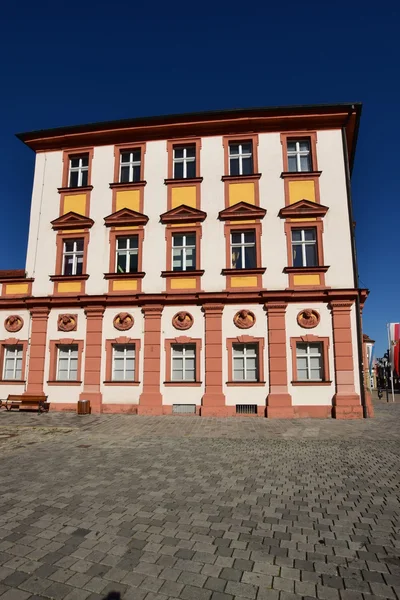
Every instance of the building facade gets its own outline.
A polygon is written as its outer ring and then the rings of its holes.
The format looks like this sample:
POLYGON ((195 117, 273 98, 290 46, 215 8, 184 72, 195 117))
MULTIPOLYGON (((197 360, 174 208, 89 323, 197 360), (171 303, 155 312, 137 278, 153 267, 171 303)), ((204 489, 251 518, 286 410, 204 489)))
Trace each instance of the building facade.
POLYGON ((350 174, 354 157, 361 105, 340 105, 239 110, 137 119, 32 132, 17 136, 36 153, 26 271, 1 271, 1 394, 36 394, 48 396, 52 410, 75 410, 78 399, 90 400, 92 412, 121 412, 154 415, 179 413, 221 416, 252 414, 273 418, 314 417, 354 418, 369 414, 363 382, 361 311, 368 292, 358 288, 350 194, 350 174))

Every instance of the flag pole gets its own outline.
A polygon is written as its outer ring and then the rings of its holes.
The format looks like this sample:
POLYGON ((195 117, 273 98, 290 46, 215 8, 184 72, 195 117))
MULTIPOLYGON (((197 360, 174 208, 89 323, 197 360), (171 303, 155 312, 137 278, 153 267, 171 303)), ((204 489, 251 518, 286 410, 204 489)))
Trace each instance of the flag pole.
POLYGON ((390 324, 387 324, 388 341, 389 345, 389 356, 390 362, 391 368, 390 366, 391 372, 391 381, 392 401, 394 404, 395 400, 394 391, 393 370, 393 359, 394 355, 392 342, 390 334, 390 324))

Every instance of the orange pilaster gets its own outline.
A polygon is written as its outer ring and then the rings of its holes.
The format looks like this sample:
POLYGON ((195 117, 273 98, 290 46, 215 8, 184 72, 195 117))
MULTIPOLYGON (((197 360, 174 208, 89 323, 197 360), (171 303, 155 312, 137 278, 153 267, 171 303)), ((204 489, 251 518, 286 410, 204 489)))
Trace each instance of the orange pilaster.
POLYGON ((102 413, 102 394, 100 390, 101 378, 102 339, 102 332, 104 307, 87 307, 85 310, 86 320, 86 333, 85 356, 83 391, 80 395, 80 400, 89 400, 92 413, 102 413))
POLYGON ((150 305, 142 307, 142 312, 144 315, 144 345, 143 390, 139 398, 138 415, 163 415, 162 400, 162 395, 160 391, 161 357, 161 319, 163 308, 161 305, 150 305))
POLYGON ((265 308, 267 315, 268 327, 269 361, 269 393, 267 399, 266 416, 269 418, 294 418, 294 413, 291 396, 288 392, 287 358, 286 343, 286 329, 285 316, 287 305, 286 303, 266 303, 265 308))
POLYGON ((44 375, 47 337, 47 329, 49 310, 47 307, 37 307, 30 310, 32 322, 31 327, 31 336, 29 354, 29 359, 27 385, 26 393, 31 394, 44 395, 43 385, 44 381, 44 375))
POLYGON ((354 380, 354 367, 351 319, 352 302, 346 302, 332 301, 330 305, 332 317, 334 348, 335 378, 336 391, 333 400, 333 414, 336 419, 348 419, 363 418, 363 413, 360 397, 355 391, 354 380))
POLYGON ((223 358, 222 354, 223 350, 222 339, 222 322, 223 304, 204 304, 203 309, 205 317, 205 392, 202 399, 201 416, 224 416, 228 415, 225 403, 225 396, 223 392, 223 358))

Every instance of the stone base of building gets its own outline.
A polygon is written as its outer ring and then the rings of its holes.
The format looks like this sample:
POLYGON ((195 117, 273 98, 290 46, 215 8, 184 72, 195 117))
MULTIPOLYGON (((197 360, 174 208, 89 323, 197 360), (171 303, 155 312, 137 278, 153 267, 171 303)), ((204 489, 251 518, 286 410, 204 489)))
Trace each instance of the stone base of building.
POLYGON ((360 398, 358 394, 336 394, 333 399, 333 417, 337 419, 356 419, 363 418, 363 408, 361 405, 360 398))
POLYGON ((292 404, 292 399, 290 395, 285 393, 279 394, 272 393, 267 396, 266 417, 270 418, 279 419, 290 419, 294 418, 294 410, 292 404))
POLYGON ((102 394, 99 392, 82 392, 79 396, 79 400, 88 400, 90 403, 90 410, 92 414, 99 414, 103 412, 102 409, 103 408, 102 401, 102 394))

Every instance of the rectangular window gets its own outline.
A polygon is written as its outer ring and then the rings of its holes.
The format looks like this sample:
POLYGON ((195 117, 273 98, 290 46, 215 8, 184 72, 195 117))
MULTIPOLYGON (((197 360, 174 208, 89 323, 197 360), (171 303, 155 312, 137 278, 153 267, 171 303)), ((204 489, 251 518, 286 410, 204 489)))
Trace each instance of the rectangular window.
POLYGON ((256 250, 255 231, 231 231, 231 267, 237 269, 245 269, 256 268, 256 250))
POLYGON ((62 381, 77 381, 78 357, 78 344, 73 344, 71 345, 59 345, 57 348, 58 352, 57 361, 57 380, 62 381))
POLYGON ((62 275, 81 275, 83 272, 84 241, 83 239, 82 239, 68 239, 63 242, 63 263, 62 275))
POLYGON ((196 178, 196 146, 192 145, 190 146, 178 146, 173 148, 173 177, 176 179, 196 178))
POLYGON ((3 379, 6 380, 22 380, 22 370, 23 350, 23 346, 19 345, 10 345, 5 347, 4 356, 3 379))
POLYGON ((234 176, 247 175, 253 174, 253 163, 252 142, 231 142, 229 145, 229 174, 234 176))
POLYGON ((259 381, 258 366, 258 344, 233 344, 233 381, 249 381, 254 382, 259 381))
POLYGON ((318 266, 316 231, 315 227, 308 229, 292 229, 292 251, 293 267, 311 267, 318 266))
POLYGON ((116 237, 116 273, 134 273, 138 272, 138 235, 128 237, 116 237))
POLYGON ((70 157, 69 162, 69 187, 84 187, 88 185, 89 154, 77 155, 79 156, 70 157))
POLYGON ((172 239, 172 271, 192 271, 196 269, 196 235, 193 233, 189 234, 173 234, 172 239))
POLYGON ((130 183, 140 181, 141 175, 141 152, 140 147, 139 149, 127 150, 121 151, 120 156, 120 177, 119 181, 122 183, 130 183))
POLYGON ((135 381, 135 344, 115 344, 113 346, 112 381, 135 381))
POLYGON ((288 168, 289 172, 308 172, 312 170, 311 159, 310 140, 288 140, 287 145, 288 168))
POLYGON ((323 362, 322 343, 296 343, 296 351, 297 377, 298 381, 304 381, 308 380, 313 381, 322 381, 323 377, 323 362))
POLYGON ((195 381, 196 379, 195 365, 196 361, 196 346, 193 344, 182 345, 184 344, 172 345, 172 381, 195 381))

